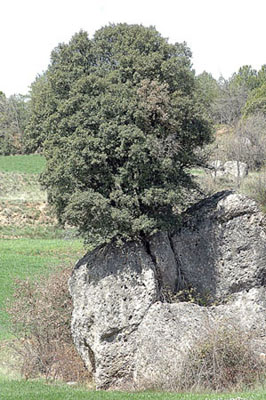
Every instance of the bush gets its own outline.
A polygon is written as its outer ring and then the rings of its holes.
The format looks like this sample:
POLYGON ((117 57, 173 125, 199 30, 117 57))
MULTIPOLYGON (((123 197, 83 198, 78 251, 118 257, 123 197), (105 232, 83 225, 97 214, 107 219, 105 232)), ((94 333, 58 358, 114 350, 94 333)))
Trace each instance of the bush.
POLYGON ((266 117, 261 114, 256 114, 238 122, 238 123, 235 127, 234 132, 227 142, 226 151, 227 159, 240 161, 246 163, 251 170, 259 170, 265 162, 266 158, 266 117))
MULTIPOLYGON (((213 390, 217 391, 230 390, 242 390, 248 387, 253 387, 264 382, 266 377, 265 370, 265 362, 261 360, 251 344, 252 340, 251 334, 247 334, 239 328, 228 322, 219 323, 214 327, 210 328, 207 335, 196 343, 191 350, 183 366, 183 371, 179 387, 184 390, 193 389, 213 390)), ((253 339, 256 334, 252 333, 253 339)))
POLYGON ((263 170, 259 173, 255 173, 249 176, 243 182, 240 188, 242 192, 257 201, 259 205, 260 205, 263 212, 266 213, 266 170, 263 170))
POLYGON ((14 298, 7 310, 10 317, 11 327, 12 333, 18 338, 13 343, 14 348, 21 355, 21 373, 26 378, 36 377, 40 374, 48 379, 62 379, 68 381, 81 381, 89 379, 90 375, 86 369, 75 349, 72 340, 70 325, 71 319, 72 306, 67 284, 70 273, 70 269, 64 269, 39 282, 33 282, 28 279, 23 281, 18 279, 15 284, 14 298))

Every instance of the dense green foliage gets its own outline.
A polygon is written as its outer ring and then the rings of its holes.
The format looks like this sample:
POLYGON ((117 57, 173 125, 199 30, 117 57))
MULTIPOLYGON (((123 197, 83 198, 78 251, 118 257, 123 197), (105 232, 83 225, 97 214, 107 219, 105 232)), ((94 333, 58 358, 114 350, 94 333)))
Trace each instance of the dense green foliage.
POLYGON ((30 116, 26 126, 24 139, 25 151, 27 153, 31 153, 41 151, 43 143, 46 137, 48 127, 45 126, 46 118, 52 111, 49 107, 49 84, 47 80, 46 74, 45 73, 41 75, 38 75, 33 83, 32 82, 30 93, 30 100, 29 104, 30 116))
POLYGON ((41 82, 37 81, 41 86, 36 100, 32 99, 32 114, 29 141, 39 138, 38 147, 44 144, 47 167, 41 181, 47 189, 50 203, 54 205, 60 222, 67 222, 78 227, 88 241, 92 240, 94 244, 107 242, 115 238, 129 238, 150 234, 159 229, 168 229, 177 222, 173 212, 173 206, 184 201, 184 191, 193 185, 187 169, 200 162, 194 150, 210 140, 210 130, 196 96, 194 73, 191 69, 190 51, 185 44, 169 44, 155 29, 134 25, 119 24, 106 27, 97 31, 93 39, 89 40, 85 32, 77 33, 68 44, 61 44, 52 52, 51 63, 41 82))
POLYGON ((209 117, 211 118, 213 117, 212 106, 220 94, 220 88, 219 84, 213 76, 209 73, 205 71, 200 74, 200 75, 196 76, 197 91, 197 95, 199 99, 204 106, 206 110, 209 117))
POLYGON ((23 153, 24 149, 23 138, 24 132, 27 124, 28 118, 28 109, 27 96, 17 95, 13 95, 8 98, 0 91, 0 155, 8 155, 12 154, 23 153))
POLYGON ((266 115, 266 80, 265 83, 256 89, 253 90, 250 94, 248 98, 245 106, 244 111, 245 116, 251 115, 252 114, 261 113, 265 115, 266 115))

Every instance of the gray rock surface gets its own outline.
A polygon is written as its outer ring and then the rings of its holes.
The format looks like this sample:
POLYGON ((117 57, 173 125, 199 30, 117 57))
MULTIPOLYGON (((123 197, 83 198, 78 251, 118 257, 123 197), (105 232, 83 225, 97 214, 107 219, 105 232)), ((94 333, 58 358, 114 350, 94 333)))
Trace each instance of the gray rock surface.
POLYGON ((210 165, 212 168, 211 175, 215 178, 225 178, 233 180, 237 179, 241 179, 245 178, 248 174, 248 165, 245 163, 237 161, 231 161, 223 162, 220 160, 216 160, 212 162, 211 161, 210 165))
POLYGON ((72 323, 73 338, 76 346, 87 367, 95 372, 96 383, 99 388, 103 388, 116 385, 124 385, 132 375, 134 354, 136 350, 136 331, 144 316, 151 305, 159 299, 159 287, 156 275, 157 271, 153 262, 144 245, 136 243, 131 243, 119 249, 111 245, 98 249, 84 257, 76 266, 69 284, 70 290, 73 300, 74 309, 72 323))
POLYGON ((245 330, 257 331, 261 340, 256 344, 261 351, 265 353, 266 313, 265 286, 266 282, 266 247, 265 220, 254 202, 244 196, 229 192, 223 192, 201 202, 189 210, 184 216, 182 227, 171 237, 165 233, 158 233, 145 243, 129 243, 119 248, 109 245, 91 252, 77 263, 69 283, 73 304, 72 331, 75 344, 85 363, 94 373, 97 388, 139 388, 144 383, 151 386, 160 379, 169 388, 171 382, 179 372, 178 365, 182 366, 182 361, 196 339, 205 332, 208 326, 220 320, 226 319, 236 322, 245 330), (186 287, 195 287, 202 297, 206 296, 221 305, 206 307, 185 303, 168 304, 175 298, 175 292, 186 287))
POLYGON ((231 326, 249 333, 256 332, 250 344, 258 355, 265 351, 266 347, 265 337, 266 333, 266 295, 265 288, 260 288, 241 293, 231 299, 230 304, 210 307, 201 307, 197 305, 183 302, 170 304, 157 302, 148 311, 138 329, 138 344, 135 359, 134 381, 137 389, 150 388, 158 388, 168 390, 176 390, 183 370, 183 364, 186 358, 194 344, 205 337, 210 331, 222 326, 231 326))
POLYGON ((228 192, 221 192, 201 202, 191 209, 185 217, 182 227, 172 239, 174 251, 179 263, 179 267, 185 279, 202 294, 223 302, 230 294, 264 285, 266 280, 266 245, 265 218, 258 208, 255 202, 242 195, 228 192))
POLYGON ((199 337, 199 335, 205 335, 209 324, 209 318, 207 308, 188 303, 168 303, 156 302, 149 310, 138 329, 138 344, 135 359, 134 382, 138 390, 152 388, 159 389, 175 390, 175 385, 179 380, 180 375, 182 371, 182 364, 191 347, 199 337))

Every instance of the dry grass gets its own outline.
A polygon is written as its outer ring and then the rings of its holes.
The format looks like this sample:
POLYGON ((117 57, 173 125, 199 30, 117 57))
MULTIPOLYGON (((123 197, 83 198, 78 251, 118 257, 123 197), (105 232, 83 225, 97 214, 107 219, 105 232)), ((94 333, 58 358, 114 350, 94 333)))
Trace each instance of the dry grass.
POLYGON ((39 178, 37 174, 25 174, 14 172, 0 172, 0 200, 17 201, 29 201, 44 202, 47 200, 47 196, 45 192, 41 188, 39 182, 39 178))
POLYGON ((252 344, 256 337, 256 333, 247 333, 231 323, 224 321, 209 328, 207 335, 196 342, 184 363, 179 388, 183 390, 213 390, 217 391, 232 390, 238 390, 256 387, 265 383, 266 376, 265 363, 256 352, 252 344))
POLYGON ((72 305, 70 296, 67 284, 71 270, 71 267, 59 270, 40 282, 36 281, 26 280, 16 282, 13 300, 7 310, 10 318, 11 330, 16 339, 13 343, 13 347, 20 356, 21 364, 21 373, 26 379, 41 376, 45 376, 46 380, 50 379, 54 380, 59 379, 66 381, 82 381, 91 379, 91 375, 85 368, 73 344, 70 326, 71 321, 72 305))
POLYGON ((242 192, 257 201, 258 203, 261 207, 263 212, 266 213, 266 169, 262 170, 262 171, 250 174, 242 183, 240 187, 241 192, 242 192))

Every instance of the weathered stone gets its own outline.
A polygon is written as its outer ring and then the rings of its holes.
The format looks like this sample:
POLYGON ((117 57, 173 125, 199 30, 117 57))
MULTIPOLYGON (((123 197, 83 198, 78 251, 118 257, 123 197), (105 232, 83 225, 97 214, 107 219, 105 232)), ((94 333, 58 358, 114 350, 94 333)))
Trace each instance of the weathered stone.
POLYGON ((207 308, 188 303, 173 303, 173 304, 157 302, 149 310, 138 329, 138 343, 135 357, 134 380, 135 388, 140 389, 157 388, 170 390, 175 388, 174 386, 179 379, 182 371, 182 364, 191 347, 200 336, 206 334, 206 330, 209 324, 209 318, 207 308))
POLYGON ((132 376, 134 364, 133 359, 136 348, 136 330, 150 306, 159 299, 159 289, 156 276, 156 270, 150 256, 143 245, 139 243, 131 243, 120 249, 110 245, 104 248, 97 249, 83 258, 76 266, 69 284, 70 290, 73 300, 74 309, 72 323, 72 331, 75 344, 88 368, 95 372, 96 385, 100 388, 123 384, 132 376))
MULTIPOLYGON (((242 330, 252 332, 256 332, 257 339, 260 337, 266 339, 266 291, 264 286, 257 288, 253 288, 247 291, 242 291, 231 296, 226 304, 224 304, 209 308, 211 311, 213 316, 215 316, 217 321, 222 318, 223 320, 232 321, 232 323, 237 323, 242 330)), ((266 344, 264 339, 264 350, 266 350, 266 344)))
POLYGON ((178 287, 179 271, 178 267, 176 262, 175 255, 171 246, 171 239, 167 233, 160 232, 155 235, 149 240, 149 250, 155 264, 157 268, 158 274, 157 278, 158 278, 161 288, 161 292, 169 290, 174 293, 178 287))
POLYGON ((266 278, 266 245, 265 218, 254 201, 242 195, 229 192, 221 192, 199 203, 188 212, 178 233, 173 236, 172 240, 174 251, 184 278, 190 285, 194 287, 204 296, 209 296, 220 301, 225 301, 230 294, 264 285, 266 278))
POLYGON ((241 179, 245 178, 248 174, 248 165, 245 163, 238 161, 231 161, 223 162, 220 160, 216 160, 210 163, 210 167, 212 168, 211 175, 215 178, 220 178, 233 179, 233 180, 237 179, 241 179))
POLYGON ((234 178, 238 178, 242 179, 246 176, 248 175, 248 165, 245 163, 237 161, 228 161, 224 163, 223 167, 226 174, 229 175, 233 176, 234 178))
POLYGON ((185 356, 197 338, 205 334, 207 327, 221 320, 234 321, 244 330, 257 332, 261 339, 256 344, 259 351, 265 354, 266 316, 265 282, 266 272, 266 247, 265 220, 255 203, 244 196, 230 192, 221 192, 197 204, 185 213, 181 229, 170 237, 165 233, 158 233, 146 242, 128 243, 119 248, 112 245, 97 249, 87 255, 77 263, 69 283, 73 304, 72 331, 75 344, 85 363, 94 373, 97 388, 133 388, 158 384, 160 377, 161 387, 171 388, 171 383, 178 375, 185 356), (223 304, 213 307, 203 307, 187 303, 168 304, 171 298, 163 295, 169 290, 173 299, 177 290, 185 284, 194 287, 203 295, 209 295, 212 300, 223 304))
POLYGON ((208 333, 223 327, 233 327, 249 334, 250 338, 250 346, 253 346, 259 357, 266 349, 266 293, 264 288, 251 290, 237 295, 231 299, 230 304, 210 307, 201 307, 197 305, 186 303, 169 304, 158 302, 149 309, 138 329, 138 344, 135 358, 134 381, 135 385, 138 389, 149 388, 159 388, 167 390, 174 390, 179 386, 184 363, 191 350, 196 343, 205 338, 208 333), (254 337, 251 336, 254 330, 254 337))

